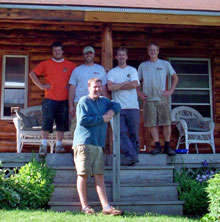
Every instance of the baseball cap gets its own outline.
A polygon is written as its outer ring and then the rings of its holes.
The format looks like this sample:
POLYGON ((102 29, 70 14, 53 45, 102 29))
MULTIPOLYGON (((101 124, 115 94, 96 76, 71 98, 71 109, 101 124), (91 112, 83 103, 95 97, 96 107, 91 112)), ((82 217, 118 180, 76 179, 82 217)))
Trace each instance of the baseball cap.
POLYGON ((86 46, 83 50, 83 54, 85 54, 89 52, 95 53, 95 51, 93 47, 91 46, 86 46))

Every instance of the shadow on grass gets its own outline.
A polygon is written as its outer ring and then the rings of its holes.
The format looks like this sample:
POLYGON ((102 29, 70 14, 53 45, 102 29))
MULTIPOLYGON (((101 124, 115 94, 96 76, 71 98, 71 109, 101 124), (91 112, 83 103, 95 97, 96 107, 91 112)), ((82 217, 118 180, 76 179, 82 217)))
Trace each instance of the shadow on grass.
MULTIPOLYGON (((152 213, 147 213, 143 214, 139 213, 133 213, 125 211, 124 214, 119 216, 119 217, 132 218, 144 217, 161 218, 167 218, 174 219, 174 220, 178 218, 180 219, 182 218, 186 219, 190 219, 192 221, 198 221, 202 218, 198 217, 197 217, 182 215, 167 215, 152 213)), ((85 216, 85 214, 81 212, 75 212, 67 211, 64 213, 72 215, 78 215, 85 216)), ((88 215, 91 216, 106 216, 101 213, 102 212, 98 212, 94 215, 88 215)), ((118 217, 117 215, 116 217, 118 217)))

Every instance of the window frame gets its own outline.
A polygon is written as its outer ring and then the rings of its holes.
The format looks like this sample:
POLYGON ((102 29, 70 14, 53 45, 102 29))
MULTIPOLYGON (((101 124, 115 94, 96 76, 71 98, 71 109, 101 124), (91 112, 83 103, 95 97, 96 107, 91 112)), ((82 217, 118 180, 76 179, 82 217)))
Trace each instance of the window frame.
POLYGON ((4 92, 6 88, 13 89, 24 89, 24 108, 26 108, 28 103, 28 73, 29 59, 28 55, 14 54, 4 54, 2 58, 3 62, 2 63, 2 76, 1 93, 1 120, 12 120, 13 118, 13 116, 4 116, 4 92), (5 83, 5 79, 6 63, 6 59, 9 58, 24 58, 25 60, 25 73, 24 82, 24 86, 6 86, 5 83))
MULTIPOLYGON (((212 82, 211 63, 211 59, 207 58, 181 57, 169 57, 168 60, 172 66, 171 62, 172 60, 185 61, 196 61, 194 62, 204 61, 208 62, 208 72, 209 84, 209 88, 177 88, 174 90, 183 90, 190 91, 194 90, 199 91, 209 91, 209 96, 210 102, 208 103, 172 103, 172 96, 169 98, 170 110, 172 109, 172 105, 182 106, 186 105, 184 106, 202 105, 206 105, 210 107, 210 117, 204 117, 207 119, 212 119, 213 121, 213 95, 212 82)), ((168 79, 168 85, 170 88, 171 84, 171 77, 172 79, 171 75, 168 79)), ((200 74, 193 74, 196 75, 200 75, 200 74)), ((189 73, 185 73, 186 74, 191 74, 189 73)), ((205 75, 206 74, 202 74, 201 75, 205 75)), ((178 72, 177 75, 179 75, 178 72)), ((185 74, 183 73, 181 73, 181 74, 185 74)))

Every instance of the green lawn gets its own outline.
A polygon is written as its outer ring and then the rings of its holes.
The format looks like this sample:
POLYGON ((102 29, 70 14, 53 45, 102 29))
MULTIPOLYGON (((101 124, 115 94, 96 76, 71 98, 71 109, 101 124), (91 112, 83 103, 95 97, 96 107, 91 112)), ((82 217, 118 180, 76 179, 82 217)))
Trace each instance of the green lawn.
POLYGON ((198 219, 191 219, 186 217, 164 216, 150 214, 140 215, 130 214, 126 213, 125 215, 112 217, 113 216, 105 216, 100 213, 96 215, 85 215, 81 213, 76 213, 68 212, 60 213, 51 211, 37 210, 0 210, 0 222, 195 222, 200 220, 198 219))

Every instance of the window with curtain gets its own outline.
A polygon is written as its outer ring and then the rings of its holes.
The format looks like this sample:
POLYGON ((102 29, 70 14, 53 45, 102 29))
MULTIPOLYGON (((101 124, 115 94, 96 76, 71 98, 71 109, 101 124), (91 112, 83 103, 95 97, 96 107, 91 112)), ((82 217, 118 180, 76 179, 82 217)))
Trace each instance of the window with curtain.
POLYGON ((28 57, 25 55, 4 55, 3 58, 3 62, 2 85, 2 89, 1 118, 4 119, 11 119, 13 114, 14 110, 21 108, 23 108, 27 106, 27 94, 28 66, 28 57))

